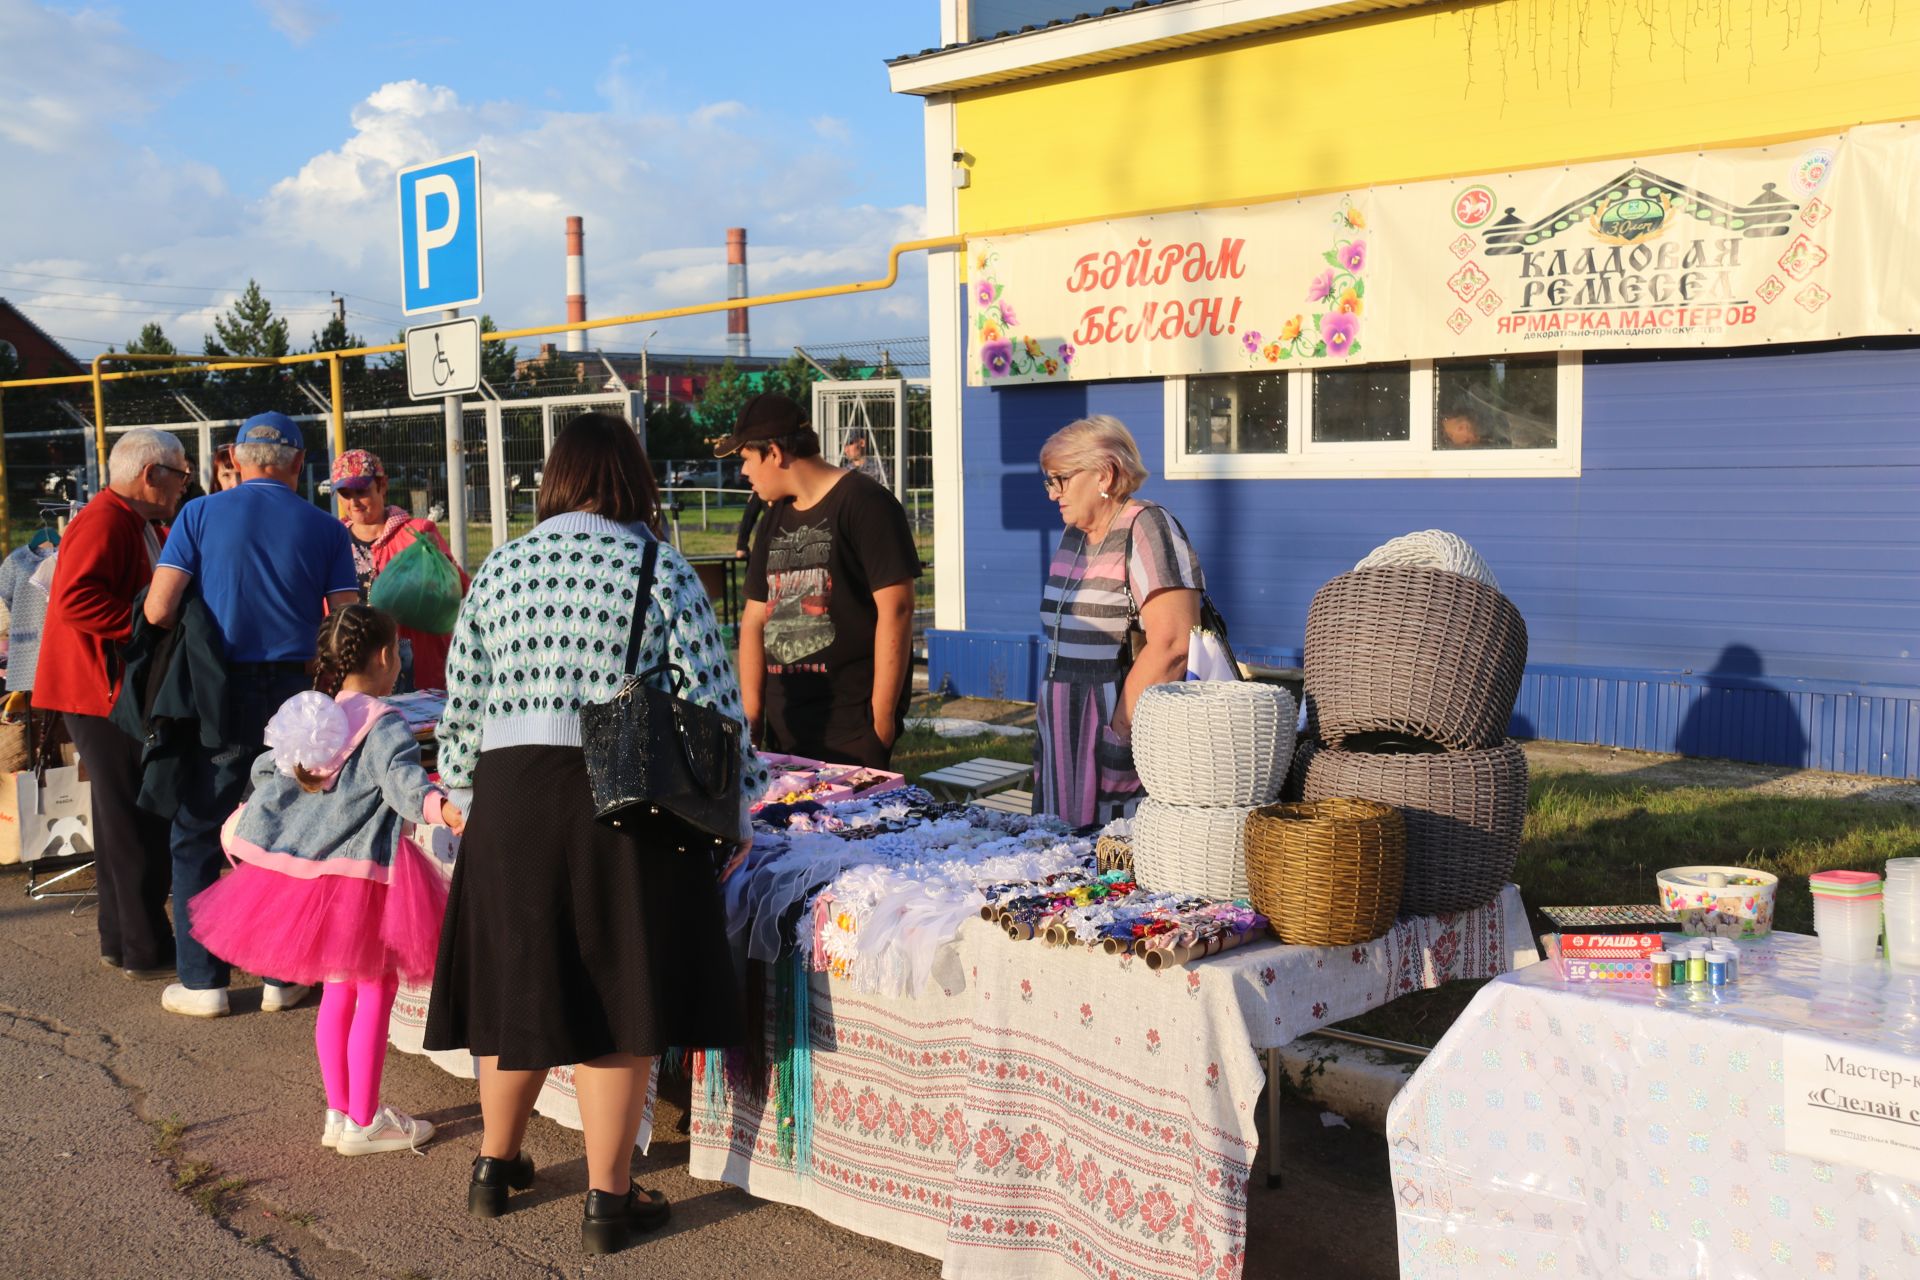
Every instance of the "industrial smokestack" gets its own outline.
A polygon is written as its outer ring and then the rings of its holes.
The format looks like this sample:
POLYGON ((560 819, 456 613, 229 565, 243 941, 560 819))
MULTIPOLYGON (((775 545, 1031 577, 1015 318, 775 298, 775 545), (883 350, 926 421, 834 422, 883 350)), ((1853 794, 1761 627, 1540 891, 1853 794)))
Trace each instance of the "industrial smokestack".
MULTIPOLYGON (((584 238, 583 217, 570 215, 566 220, 566 252, 567 318, 569 322, 583 322, 587 319, 584 256, 584 238)), ((570 330, 567 334, 567 350, 577 352, 584 351, 586 347, 585 330, 570 330)))
MULTIPOLYGON (((742 228, 731 228, 727 231, 728 299, 748 297, 746 229, 742 228)), ((727 311, 727 351, 730 356, 744 357, 751 355, 748 313, 747 308, 737 308, 727 311)))

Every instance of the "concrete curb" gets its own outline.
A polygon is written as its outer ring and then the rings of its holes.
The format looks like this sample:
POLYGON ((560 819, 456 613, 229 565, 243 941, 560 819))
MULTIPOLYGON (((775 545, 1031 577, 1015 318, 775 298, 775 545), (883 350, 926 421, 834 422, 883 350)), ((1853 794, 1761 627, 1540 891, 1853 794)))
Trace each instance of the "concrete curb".
POLYGON ((1286 1087, 1326 1110, 1335 1112, 1353 1124, 1384 1134, 1390 1103, 1418 1066, 1421 1060, 1376 1049, 1312 1037, 1304 1037, 1280 1048, 1281 1070, 1286 1087))

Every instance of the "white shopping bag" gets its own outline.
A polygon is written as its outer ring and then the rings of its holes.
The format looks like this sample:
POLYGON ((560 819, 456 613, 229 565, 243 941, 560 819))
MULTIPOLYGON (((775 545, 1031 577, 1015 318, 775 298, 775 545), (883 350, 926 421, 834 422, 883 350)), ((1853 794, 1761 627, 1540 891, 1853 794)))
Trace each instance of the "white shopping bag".
POLYGON ((31 862, 42 858, 92 855, 95 845, 90 782, 81 779, 78 765, 46 769, 44 781, 38 781, 32 771, 12 774, 21 862, 31 862))
POLYGON ((1210 630, 1197 626, 1191 629, 1187 659, 1187 680, 1211 680, 1236 681, 1243 678, 1231 652, 1218 634, 1210 630))

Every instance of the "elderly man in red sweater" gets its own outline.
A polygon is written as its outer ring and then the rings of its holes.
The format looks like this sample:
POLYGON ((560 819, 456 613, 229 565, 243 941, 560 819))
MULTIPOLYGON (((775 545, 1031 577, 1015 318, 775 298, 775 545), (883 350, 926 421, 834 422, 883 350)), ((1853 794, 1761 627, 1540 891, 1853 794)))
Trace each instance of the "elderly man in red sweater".
POLYGON ((109 457, 109 485, 73 520, 60 545, 45 623, 34 697, 37 709, 61 711, 91 780, 97 852, 98 918, 102 964, 139 979, 172 976, 173 935, 164 910, 171 886, 170 822, 140 809, 136 802, 141 783, 140 746, 107 719, 119 690, 121 666, 118 649, 130 636, 133 598, 149 584, 162 546, 156 522, 172 519, 191 474, 181 442, 171 433, 140 427, 123 435, 109 457))

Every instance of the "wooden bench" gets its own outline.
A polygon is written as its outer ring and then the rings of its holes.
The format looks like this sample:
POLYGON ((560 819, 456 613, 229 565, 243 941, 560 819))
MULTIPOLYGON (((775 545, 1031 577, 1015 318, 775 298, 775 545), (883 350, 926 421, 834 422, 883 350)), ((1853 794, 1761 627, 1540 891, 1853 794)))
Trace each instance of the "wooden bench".
POLYGON ((975 802, 982 808, 1013 814, 1028 815, 1033 812, 1034 797, 1030 791, 1016 789, 1007 789, 979 799, 975 802))
POLYGON ((966 761, 927 773, 919 779, 919 784, 939 799, 949 801, 970 801, 1015 787, 1031 779, 1033 771, 1030 763, 983 757, 966 761))

